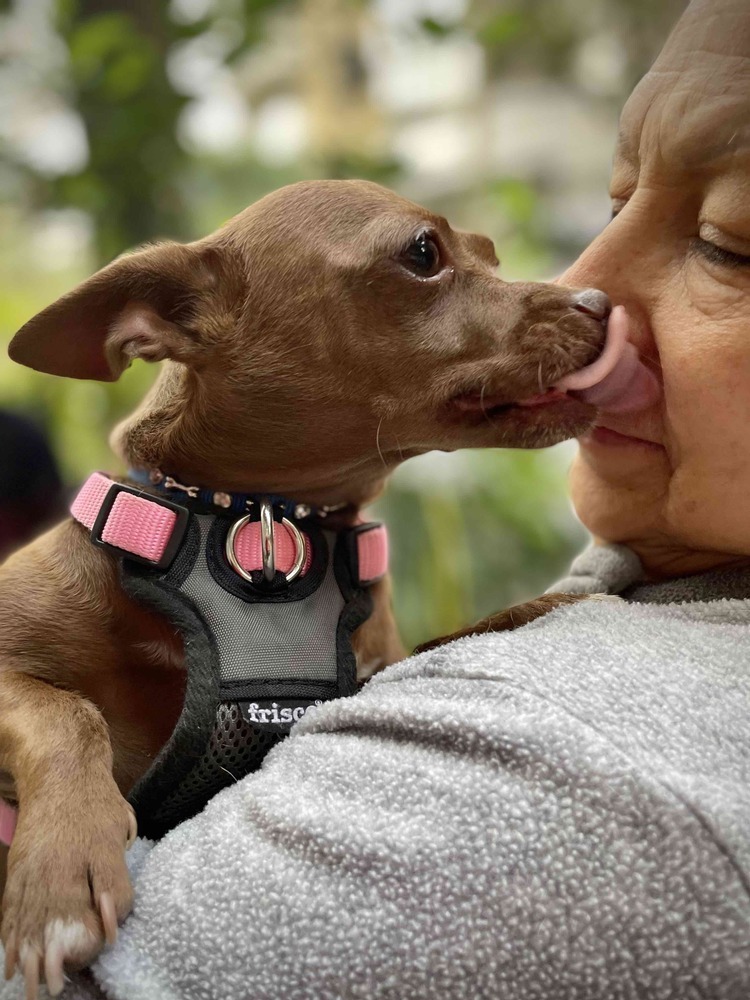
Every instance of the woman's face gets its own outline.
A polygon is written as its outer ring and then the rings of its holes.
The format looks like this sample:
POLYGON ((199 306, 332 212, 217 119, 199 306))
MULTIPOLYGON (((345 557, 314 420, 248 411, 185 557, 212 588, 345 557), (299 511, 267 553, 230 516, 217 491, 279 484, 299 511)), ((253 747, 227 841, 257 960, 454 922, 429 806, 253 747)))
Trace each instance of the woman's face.
POLYGON ((561 280, 568 285, 601 287, 629 310, 633 342, 663 378, 663 399, 647 411, 617 415, 599 414, 599 428, 584 438, 571 472, 572 500, 583 523, 599 538, 631 544, 654 575, 695 571, 750 552, 750 11, 745 0, 700 0, 689 7, 650 73, 641 81, 624 108, 611 185, 614 220, 561 280))

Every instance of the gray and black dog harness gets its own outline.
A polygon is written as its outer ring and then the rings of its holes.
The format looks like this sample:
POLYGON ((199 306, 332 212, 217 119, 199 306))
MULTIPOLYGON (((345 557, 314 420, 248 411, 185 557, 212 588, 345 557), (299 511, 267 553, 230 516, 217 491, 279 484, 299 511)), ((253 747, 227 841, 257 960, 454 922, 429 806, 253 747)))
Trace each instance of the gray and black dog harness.
POLYGON ((265 755, 313 705, 354 693, 358 687, 351 635, 372 613, 372 598, 368 588, 387 572, 387 538, 384 526, 374 521, 335 531, 325 529, 326 508, 315 509, 278 498, 216 492, 183 486, 158 473, 145 487, 94 473, 86 482, 71 507, 72 516, 90 530, 92 542, 119 557, 122 587, 131 597, 168 619, 182 635, 187 675, 183 707, 171 737, 130 793, 141 835, 155 839, 201 810, 218 791, 259 767, 265 755))

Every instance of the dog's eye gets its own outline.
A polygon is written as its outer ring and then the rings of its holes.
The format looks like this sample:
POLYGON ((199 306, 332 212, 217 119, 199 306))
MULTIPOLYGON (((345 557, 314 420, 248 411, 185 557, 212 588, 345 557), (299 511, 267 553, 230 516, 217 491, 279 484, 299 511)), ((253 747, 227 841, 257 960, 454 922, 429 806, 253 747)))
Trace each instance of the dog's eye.
POLYGON ((441 270, 442 265, 439 246, 433 238, 427 233, 421 233, 403 252, 400 259, 402 264, 415 274, 421 277, 430 277, 435 275, 441 270))

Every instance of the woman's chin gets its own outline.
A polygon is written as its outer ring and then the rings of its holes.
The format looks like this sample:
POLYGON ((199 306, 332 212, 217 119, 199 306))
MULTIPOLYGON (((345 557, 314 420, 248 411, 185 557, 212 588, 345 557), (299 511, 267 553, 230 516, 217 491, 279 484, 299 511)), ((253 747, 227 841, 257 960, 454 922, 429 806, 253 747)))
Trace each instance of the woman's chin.
POLYGON ((601 426, 595 426, 577 439, 580 445, 576 462, 588 468, 594 478, 609 486, 624 490, 632 497, 635 491, 653 494, 670 474, 670 466, 666 450, 663 446, 654 442, 601 426))
POLYGON ((641 537, 657 527, 661 520, 662 509, 669 482, 668 470, 663 449, 658 449, 656 454, 649 449, 612 448, 610 452, 600 447, 588 446, 581 440, 581 446, 572 464, 569 475, 569 490, 575 512, 582 524, 595 536, 611 542, 627 543, 630 539, 641 537))

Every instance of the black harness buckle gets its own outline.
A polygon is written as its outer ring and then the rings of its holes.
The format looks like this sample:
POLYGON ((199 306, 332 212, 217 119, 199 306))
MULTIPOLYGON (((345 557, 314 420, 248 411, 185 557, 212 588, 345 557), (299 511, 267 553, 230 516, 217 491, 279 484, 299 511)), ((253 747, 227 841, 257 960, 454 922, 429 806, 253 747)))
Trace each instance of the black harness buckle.
POLYGON ((113 481, 91 528, 91 542, 95 545, 106 549, 122 557, 158 570, 165 570, 170 566, 181 546, 187 530, 191 512, 186 508, 170 501, 123 484, 113 481), (102 539, 102 533, 117 497, 121 493, 128 493, 174 512, 177 516, 170 539, 161 558, 157 562, 120 548, 102 539))

